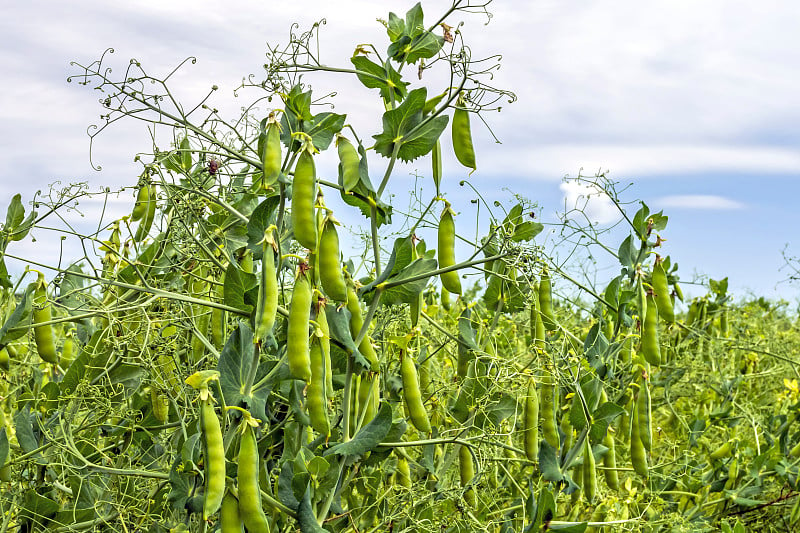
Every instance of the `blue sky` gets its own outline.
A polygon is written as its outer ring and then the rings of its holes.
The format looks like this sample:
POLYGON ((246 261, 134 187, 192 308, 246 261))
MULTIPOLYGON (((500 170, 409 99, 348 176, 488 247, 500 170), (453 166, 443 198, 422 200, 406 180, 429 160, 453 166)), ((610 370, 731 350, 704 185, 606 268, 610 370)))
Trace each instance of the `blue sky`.
MULTIPOLYGON (((494 73, 492 84, 515 91, 519 100, 483 117, 503 144, 496 144, 487 129, 475 121, 473 127, 479 169, 470 179, 494 198, 508 199, 503 188, 524 194, 541 204, 543 221, 556 221, 556 213, 580 191, 562 183, 562 177, 603 170, 624 184, 633 183, 624 195, 627 200, 641 199, 670 216, 665 251, 681 264, 682 279, 729 276, 735 298, 755 294, 798 300, 800 287, 783 283, 781 252, 788 243, 790 253, 800 255, 796 229, 800 222, 796 208, 800 182, 800 47, 796 47, 800 5, 786 0, 760 2, 658 0, 646 3, 612 0, 566 3, 549 0, 527 3, 496 0, 487 8, 495 16, 456 14, 447 22, 461 27, 475 57, 502 53, 502 67, 494 73)), ((153 74, 164 75, 187 56, 196 56, 197 64, 184 68, 174 79, 180 97, 190 102, 216 83, 220 88, 213 104, 233 117, 247 97, 233 98, 232 91, 248 73, 260 74, 266 43, 284 43, 291 21, 305 27, 324 17, 321 39, 325 64, 346 65, 355 45, 366 41, 384 47, 385 35, 375 18, 405 12, 413 3, 311 0, 300 3, 179 1, 110 3, 97 1, 59 3, 36 0, 7 4, 0 25, 6 45, 0 51, 4 82, 0 90, 0 142, 4 163, 0 168, 0 199, 21 191, 25 200, 54 180, 89 182, 90 186, 133 185, 140 171, 132 155, 150 149, 146 130, 135 121, 122 121, 99 138, 94 149, 95 162, 105 169, 97 173, 89 166, 87 128, 101 113, 96 92, 66 81, 70 61, 93 62, 107 46, 116 48, 112 64, 119 73, 134 56, 153 74)), ((337 108, 367 138, 375 132, 376 98, 352 79, 321 77, 314 91, 338 87, 337 108)), ((468 197, 456 183, 466 175, 452 158, 445 166, 445 191, 457 206, 468 197)), ((53 252, 54 236, 39 233, 37 243, 18 243, 14 251, 34 257, 53 252)), ((390 189, 400 196, 408 191, 410 171, 428 172, 427 160, 399 169, 390 189)), ((440 0, 422 3, 429 22, 450 4, 440 0)), ((608 219, 608 204, 598 199, 588 210, 601 223, 608 219)), ((116 199, 109 207, 118 217, 129 211, 133 196, 116 199)), ((85 205, 86 221, 99 212, 99 205, 85 205)), ((385 163, 376 157, 371 168, 378 174, 385 163)))

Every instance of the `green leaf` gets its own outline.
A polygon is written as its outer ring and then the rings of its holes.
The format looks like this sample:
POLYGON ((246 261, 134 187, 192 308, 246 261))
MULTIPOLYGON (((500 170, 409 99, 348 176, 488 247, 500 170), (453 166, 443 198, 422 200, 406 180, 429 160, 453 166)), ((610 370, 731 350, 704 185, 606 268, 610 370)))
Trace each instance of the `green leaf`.
POLYGON ((427 93, 425 88, 420 88, 410 92, 405 100, 396 108, 385 112, 383 116, 383 132, 372 137, 376 140, 375 151, 386 157, 391 157, 398 143, 397 154, 398 158, 407 162, 430 153, 434 146, 436 141, 448 123, 449 117, 445 115, 426 119, 423 126, 423 111, 427 93))
POLYGON ((246 297, 246 293, 252 289, 256 288, 258 283, 258 278, 255 274, 247 273, 241 270, 238 265, 234 263, 230 263, 227 268, 225 274, 223 291, 225 304, 250 313, 255 309, 256 302, 246 297))
MULTIPOLYGON (((377 224, 378 228, 385 223, 391 223, 392 206, 386 204, 380 200, 376 200, 377 195, 369 178, 367 162, 366 152, 363 146, 359 143, 358 150, 361 159, 359 167, 360 181, 351 191, 346 192, 342 189, 340 193, 344 202, 351 206, 358 207, 364 217, 372 219, 371 206, 374 202, 376 206, 377 224)), ((339 174, 339 185, 343 186, 341 171, 339 174)))
POLYGON ((0 429, 0 467, 6 464, 9 455, 9 443, 7 435, 7 429, 4 427, 0 429))
POLYGON ((619 259, 622 266, 631 269, 635 267, 634 263, 637 257, 638 251, 633 241, 633 236, 629 234, 619 247, 618 253, 619 259))
POLYGON ((381 97, 387 101, 391 101, 393 96, 396 101, 401 101, 406 98, 408 93, 407 88, 410 83, 402 81, 401 75, 388 62, 385 67, 374 62, 364 56, 355 56, 350 59, 356 70, 362 72, 356 74, 360 82, 368 88, 376 88, 380 90, 381 97))
POLYGON ((321 151, 326 150, 330 145, 335 135, 342 130, 346 119, 346 115, 329 112, 324 112, 316 115, 305 126, 305 132, 312 137, 314 146, 321 151))
POLYGON ((23 329, 9 333, 9 329, 19 326, 26 325, 30 318, 32 307, 32 297, 30 296, 35 287, 35 283, 31 283, 27 287, 16 307, 13 312, 0 329, 0 347, 27 334, 27 330, 23 329))
POLYGON ((649 213, 649 207, 643 202, 641 202, 642 207, 638 210, 634 216, 632 224, 638 235, 642 240, 646 238, 647 230, 647 224, 649 213))
POLYGON ((7 289, 13 288, 13 284, 8 273, 4 257, 0 257, 0 287, 7 289))
POLYGON ((275 382, 288 376, 288 368, 281 369, 271 380, 261 384, 259 379, 268 373, 264 364, 260 364, 255 381, 255 386, 248 381, 253 363, 258 356, 255 352, 252 331, 246 321, 240 321, 236 328, 228 338, 221 352, 217 368, 220 373, 219 383, 222 389, 226 405, 238 406, 249 410, 254 417, 266 421, 266 401, 275 382))
POLYGON ((543 524, 548 524, 556 516, 556 503, 554 495, 548 486, 543 486, 540 491, 536 501, 535 510, 535 519, 526 529, 526 531, 535 532, 539 532, 543 524))
POLYGON ((289 93, 284 99, 285 110, 292 113, 298 120, 307 121, 312 119, 311 110, 311 90, 303 92, 300 84, 296 84, 292 88, 289 93))
POLYGON ((387 29, 387 33, 391 41, 394 41, 401 37, 405 32, 405 21, 394 13, 390 11, 389 15, 389 19, 386 25, 387 29))
POLYGON ((425 31, 423 20, 423 12, 420 1, 407 11, 405 22, 404 33, 412 38, 420 34, 425 31))
POLYGON ((327 530, 323 528, 318 524, 313 510, 311 504, 311 499, 310 495, 311 491, 310 486, 307 487, 298 509, 298 521, 301 533, 327 533, 327 530))
POLYGON ((590 432, 590 440, 596 443, 602 441, 605 436, 609 426, 613 421, 617 417, 625 412, 623 408, 618 405, 611 402, 606 402, 598 407, 592 414, 593 423, 590 432))
POLYGON ((337 444, 325 451, 324 455, 335 454, 345 456, 352 456, 361 457, 367 452, 375 449, 379 443, 383 441, 388 434, 392 426, 392 409, 388 402, 383 402, 381 407, 378 413, 370 423, 360 429, 350 441, 337 444))
POLYGON ((21 202, 21 194, 17 194, 12 197, 11 202, 7 210, 6 219, 4 230, 9 233, 10 233, 24 220, 25 210, 21 202))
POLYGON ((276 223, 276 212, 280 202, 280 197, 276 195, 267 198, 256 207, 250 216, 247 226, 247 242, 248 248, 252 251, 254 260, 260 260, 262 253, 262 245, 259 243, 263 240, 265 230, 271 225, 276 223))
POLYGON ((565 479, 559 467, 556 449, 551 446, 547 441, 543 440, 540 442, 539 455, 540 472, 541 471, 543 480, 559 483, 565 479))
POLYGON ((330 331, 331 340, 343 348, 348 355, 352 355, 356 364, 366 370, 371 369, 371 364, 359 351, 353 340, 349 327, 350 313, 343 305, 341 307, 329 305, 325 309, 330 331))
POLYGON ((16 412, 13 417, 16 437, 20 446, 25 453, 29 453, 35 450, 40 446, 39 441, 35 435, 33 425, 36 419, 32 414, 28 406, 24 409, 16 412))
POLYGON ((436 56, 441 49, 444 42, 444 37, 435 35, 431 32, 425 31, 425 32, 413 38, 404 53, 406 54, 404 61, 408 64, 412 64, 421 59, 427 59, 436 56))
MULTIPOLYGON (((386 290, 381 295, 381 305, 395 305, 403 303, 410 303, 415 300, 420 293, 424 290, 430 280, 430 277, 426 277, 417 280, 406 282, 386 290)), ((401 282, 404 280, 415 276, 427 274, 436 270, 437 264, 437 260, 432 259, 417 259, 396 275, 389 278, 389 281, 396 282, 401 282)))
POLYGON ((31 521, 39 526, 31 530, 38 531, 44 530, 44 523, 49 522, 48 518, 56 514, 60 508, 59 504, 53 500, 39 494, 33 489, 26 491, 19 517, 20 520, 31 521))

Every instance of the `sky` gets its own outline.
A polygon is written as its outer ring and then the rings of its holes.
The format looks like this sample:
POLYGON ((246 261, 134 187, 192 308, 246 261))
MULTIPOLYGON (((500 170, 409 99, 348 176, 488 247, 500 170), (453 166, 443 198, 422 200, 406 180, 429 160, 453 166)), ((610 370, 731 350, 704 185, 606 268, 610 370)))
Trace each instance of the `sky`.
MULTIPOLYGON (((734 299, 760 296, 800 301, 800 285, 787 283, 782 251, 799 256, 797 199, 800 192, 800 47, 796 46, 800 4, 786 0, 763 1, 757 5, 739 0, 656 0, 644 3, 616 0, 572 2, 493 0, 486 13, 455 13, 446 22, 459 27, 474 57, 503 56, 489 83, 515 92, 517 99, 471 123, 479 169, 468 179, 491 201, 507 202, 517 192, 539 203, 541 222, 556 223, 560 214, 593 191, 562 179, 601 172, 617 182, 625 202, 640 200, 670 216, 663 252, 679 263, 682 281, 728 278, 734 299)), ((119 121, 94 141, 91 161, 104 169, 98 173, 89 162, 88 126, 99 123, 99 93, 66 79, 80 72, 70 61, 87 65, 113 46, 108 62, 120 76, 133 56, 154 76, 164 76, 190 55, 198 60, 175 73, 172 86, 182 101, 194 102, 216 83, 213 105, 234 118, 251 93, 233 91, 249 73, 260 79, 267 44, 285 44, 291 22, 304 29, 325 18, 320 34, 321 58, 325 65, 350 67, 349 58, 357 44, 372 42, 382 50, 387 44, 384 28, 375 21, 393 11, 403 16, 413 3, 351 0, 298 2, 208 1, 51 2, 33 0, 6 4, 0 26, 5 41, 0 53, 0 119, 5 126, 0 132, 0 205, 18 191, 26 202, 50 183, 84 181, 93 189, 134 185, 142 167, 133 158, 151 147, 145 126, 132 120, 119 121)), ((327 75, 309 79, 318 95, 336 88, 335 106, 366 139, 379 131, 380 104, 375 94, 348 77, 327 75)), ((449 139, 443 138, 445 161, 444 191, 460 212, 458 220, 470 220, 470 192, 457 184, 469 176, 450 154, 449 139)), ((399 167, 389 189, 400 206, 415 182, 412 173, 429 176, 428 159, 399 167)), ((56 235, 39 230, 36 241, 16 242, 9 253, 45 259, 59 247, 56 235)), ((616 208, 606 199, 593 197, 584 212, 602 227, 612 221, 616 208)), ((104 206, 95 201, 68 215, 83 225, 95 223, 104 206)), ((108 216, 129 213, 134 194, 111 198, 105 208, 108 216)), ((436 0, 422 3, 428 25, 451 4, 436 0)), ((386 160, 370 157, 372 173, 380 176, 386 160)), ((610 279, 615 269, 606 258, 597 259, 610 279)), ((702 288, 687 283, 689 294, 703 294, 702 288)))

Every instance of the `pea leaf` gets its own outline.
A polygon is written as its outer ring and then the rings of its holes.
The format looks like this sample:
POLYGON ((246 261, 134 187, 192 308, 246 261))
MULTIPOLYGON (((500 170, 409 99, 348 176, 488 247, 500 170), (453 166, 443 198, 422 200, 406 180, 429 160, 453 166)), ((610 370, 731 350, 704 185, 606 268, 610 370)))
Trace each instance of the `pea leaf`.
POLYGON ((547 441, 543 440, 540 443, 539 453, 538 458, 543 480, 559 483, 564 480, 564 476, 560 470, 555 448, 553 448, 547 441))
POLYGON ((20 325, 25 325, 30 319, 32 304, 31 292, 34 290, 35 284, 31 282, 26 289, 12 314, 0 328, 0 346, 4 346, 10 342, 23 336, 28 332, 24 329, 9 333, 10 329, 20 325))
POLYGON ((9 443, 7 435, 7 431, 4 426, 0 431, 0 467, 4 465, 9 456, 9 443))
POLYGON ((39 447, 39 440, 35 435, 33 426, 36 419, 32 414, 29 407, 17 412, 13 417, 17 440, 24 453, 31 452, 39 447))
POLYGON ((391 102, 392 95, 396 101, 402 101, 408 94, 407 87, 410 83, 402 81, 401 75, 388 63, 384 66, 378 64, 363 56, 355 56, 350 59, 357 71, 362 72, 356 74, 360 82, 368 88, 378 88, 383 99, 391 102))
POLYGON ((311 505, 310 486, 306 488, 303 498, 298 507, 298 522, 300 527, 301 533, 327 533, 327 530, 323 528, 318 524, 313 510, 311 505))
POLYGON ((251 412, 253 416, 262 420, 266 420, 266 401, 274 383, 283 377, 288 376, 288 368, 275 374, 272 380, 259 385, 260 378, 268 372, 264 364, 260 365, 255 379, 256 387, 248 382, 250 370, 257 355, 254 348, 252 331, 246 321, 240 321, 237 327, 229 337, 224 346, 217 366, 220 376, 219 380, 226 404, 243 407, 251 412), (249 393, 245 394, 248 389, 249 393))
POLYGON ((425 288, 431 278, 426 277, 412 281, 405 282, 402 281, 416 276, 427 274, 436 270, 437 264, 437 260, 430 258, 427 259, 423 258, 414 261, 396 275, 389 278, 389 281, 396 282, 403 282, 402 284, 385 290, 381 295, 381 305, 395 305, 403 303, 411 303, 425 288))
POLYGON ((3 229, 7 232, 11 232, 23 221, 25 210, 21 202, 21 194, 17 194, 12 197, 11 202, 7 210, 5 227, 3 229))
POLYGON ((336 133, 340 132, 346 120, 346 115, 329 112, 325 112, 315 115, 310 122, 305 124, 305 132, 312 137, 314 146, 321 151, 326 150, 330 145, 336 133))
POLYGON ((397 148, 397 158, 407 162, 430 153, 449 120, 448 115, 441 115, 436 117, 423 119, 423 112, 427 92, 424 87, 411 91, 403 102, 396 108, 385 112, 383 116, 383 132, 372 137, 376 140, 375 151, 386 157, 390 157, 397 148), (396 147, 399 142, 400 146, 396 147))
POLYGON ((596 443, 602 441, 605 436, 609 426, 614 419, 624 413, 624 409, 618 405, 611 402, 606 402, 598 407, 592 414, 592 426, 589 433, 591 441, 596 443))
POLYGON ((247 226, 247 242, 248 248, 252 251, 254 260, 260 259, 262 254, 262 245, 258 243, 264 238, 264 232, 271 224, 275 224, 276 220, 276 211, 280 202, 280 197, 276 195, 267 198, 263 201, 255 208, 250 216, 247 226))
POLYGON ((61 506, 53 500, 39 494, 34 489, 30 489, 25 494, 24 500, 22 504, 19 516, 19 521, 27 521, 29 520, 38 526, 31 529, 34 530, 50 529, 43 525, 50 521, 49 518, 56 514, 61 506))
POLYGON ((249 313, 254 310, 256 303, 252 298, 248 296, 247 292, 257 287, 258 279, 256 275, 242 271, 235 263, 230 263, 225 273, 223 291, 225 304, 242 310, 249 313))
POLYGON ((349 327, 350 313, 344 306, 340 307, 328 305, 325 310, 330 330, 331 340, 340 346, 348 355, 352 355, 356 364, 362 368, 368 370, 371 368, 371 364, 359 351, 353 340, 349 327))
POLYGON ((360 181, 354 188, 349 191, 345 192, 341 172, 339 172, 339 185, 343 186, 340 192, 343 201, 349 205, 360 208, 359 209, 364 217, 372 219, 371 208, 372 203, 376 204, 377 226, 379 227, 385 223, 391 223, 391 219, 392 207, 379 200, 372 184, 369 178, 366 151, 360 143, 358 147, 358 152, 361 158, 359 167, 360 181))
POLYGON ((350 441, 337 444, 325 451, 323 455, 335 454, 345 456, 353 456, 358 457, 362 456, 367 452, 375 449, 379 443, 383 441, 388 434, 392 426, 392 409, 388 402, 383 402, 381 407, 378 413, 370 423, 360 429, 350 441))

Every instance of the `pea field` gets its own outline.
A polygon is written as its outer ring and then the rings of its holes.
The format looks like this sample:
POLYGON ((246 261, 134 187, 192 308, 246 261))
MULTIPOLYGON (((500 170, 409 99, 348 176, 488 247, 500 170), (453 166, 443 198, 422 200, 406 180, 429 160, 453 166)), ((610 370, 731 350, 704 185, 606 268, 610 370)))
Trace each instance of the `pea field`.
POLYGON ((800 530, 800 320, 790 305, 761 298, 733 299, 727 278, 694 284, 669 251, 669 213, 655 212, 602 176, 585 178, 612 200, 620 213, 616 231, 605 233, 571 218, 555 225, 542 223, 537 199, 509 194, 505 202, 486 202, 473 138, 483 114, 514 98, 512 90, 495 87, 452 19, 470 12, 459 0, 445 13, 424 13, 421 4, 382 20, 387 42, 359 45, 334 68, 319 62, 315 28, 293 31, 268 51, 263 80, 248 81, 258 94, 231 120, 206 101, 189 104, 175 100, 168 77, 157 78, 135 60, 121 74, 106 67, 111 53, 76 69, 70 81, 100 95, 104 120, 118 128, 148 128, 154 141, 145 153, 133 148, 141 171, 119 191, 64 184, 44 194, 18 193, 0 216, 0 532, 432 532, 787 532, 800 530), (129 202, 125 217, 96 220, 97 231, 60 230, 80 244, 67 263, 28 259, 22 246, 81 202, 116 195, 129 202), (312 91, 313 76, 333 74, 357 80, 374 105, 371 131, 357 131, 343 110, 312 91), (576 234, 613 259, 614 267, 589 277, 569 258, 576 234), (423 168, 411 208, 386 192, 400 162, 423 168), (444 160, 464 170, 457 178, 446 174, 444 160), (473 214, 476 204, 489 223, 479 224, 473 214), (26 265, 20 274, 7 266, 12 262, 26 265))

